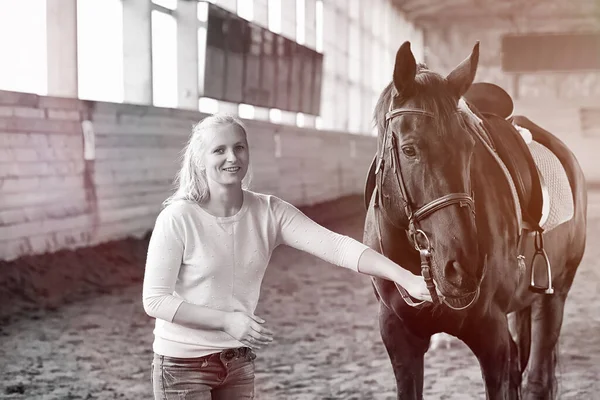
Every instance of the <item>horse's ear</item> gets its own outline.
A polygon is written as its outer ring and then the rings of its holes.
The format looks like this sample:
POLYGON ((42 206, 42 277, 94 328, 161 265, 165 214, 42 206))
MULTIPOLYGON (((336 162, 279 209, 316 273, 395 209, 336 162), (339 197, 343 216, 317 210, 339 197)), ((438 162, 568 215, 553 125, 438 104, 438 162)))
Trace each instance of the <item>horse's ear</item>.
POLYGON ((401 46, 397 52, 395 62, 393 77, 393 82, 395 87, 399 94, 406 95, 414 85, 416 73, 416 61, 410 47, 410 42, 406 41, 401 46))
POLYGON ((463 96, 467 91, 475 79, 479 58, 479 42, 477 42, 474 47, 470 56, 460 63, 453 71, 449 73, 446 79, 452 88, 455 94, 459 97, 463 96))

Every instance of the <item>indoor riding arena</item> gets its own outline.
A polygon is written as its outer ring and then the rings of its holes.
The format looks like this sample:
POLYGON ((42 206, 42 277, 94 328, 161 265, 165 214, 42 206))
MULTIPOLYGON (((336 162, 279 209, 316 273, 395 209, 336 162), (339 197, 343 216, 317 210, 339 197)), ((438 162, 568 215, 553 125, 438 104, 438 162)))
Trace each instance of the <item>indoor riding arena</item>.
MULTIPOLYGON (((567 300, 558 348, 557 399, 596 399, 600 394, 600 187, 600 2, 593 0, 494 1, 490 0, 216 0, 7 0, 0 2, 0 248, 0 399, 53 400, 80 399, 152 399, 151 369, 154 320, 143 311, 142 288, 148 243, 162 203, 173 191, 182 151, 195 123, 213 112, 237 115, 247 128, 253 177, 250 189, 286 200, 330 230, 362 241, 366 214, 363 196, 368 169, 377 151, 378 135, 373 119, 376 102, 393 77, 397 50, 407 40, 417 62, 445 76, 467 58, 478 41, 480 52, 475 82, 493 83, 505 91, 502 104, 490 102, 492 110, 507 106, 510 115, 523 115, 557 136, 574 153, 585 175, 588 193, 586 250, 567 300)), ((298 399, 396 399, 396 381, 379 329, 379 305, 369 276, 335 266, 294 248, 280 245, 273 253, 264 279, 256 313, 274 333, 273 343, 255 352, 255 398, 261 400, 298 399)), ((478 361, 466 345, 451 336, 435 335, 425 355, 424 399, 482 399, 487 395, 478 361)))

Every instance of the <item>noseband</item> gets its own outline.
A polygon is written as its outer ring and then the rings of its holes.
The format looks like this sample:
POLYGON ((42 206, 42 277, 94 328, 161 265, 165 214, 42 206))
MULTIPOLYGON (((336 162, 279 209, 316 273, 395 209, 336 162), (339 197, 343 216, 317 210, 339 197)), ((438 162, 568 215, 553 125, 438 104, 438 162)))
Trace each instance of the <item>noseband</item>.
MULTIPOLYGON (((388 140, 391 142, 388 148, 391 166, 403 198, 405 214, 408 220, 408 227, 399 227, 394 222, 390 221, 395 227, 406 230, 420 256, 421 264, 421 273, 425 281, 434 304, 444 304, 455 310, 462 310, 471 306, 479 296, 481 280, 485 274, 486 262, 484 262, 484 270, 475 292, 467 295, 473 295, 473 299, 466 305, 462 307, 455 307, 449 304, 445 296, 438 296, 431 272, 431 265, 432 257, 430 240, 424 231, 419 228, 419 222, 425 219, 434 213, 451 205, 458 205, 462 207, 469 207, 474 217, 475 213, 475 204, 472 196, 466 193, 453 193, 442 196, 414 210, 411 204, 402 175, 399 161, 397 140, 390 128, 390 123, 394 118, 405 115, 417 115, 435 118, 433 113, 421 109, 409 108, 392 109, 392 103, 385 117, 385 133, 381 147, 378 151, 377 158, 377 165, 375 170, 376 182, 375 208, 378 208, 381 201, 383 182, 383 170, 385 166, 384 155, 388 140)), ((407 304, 414 307, 422 305, 426 301, 415 302, 404 288, 396 284, 398 290, 407 304)), ((382 239, 377 216, 375 218, 381 252, 384 253, 382 239)))

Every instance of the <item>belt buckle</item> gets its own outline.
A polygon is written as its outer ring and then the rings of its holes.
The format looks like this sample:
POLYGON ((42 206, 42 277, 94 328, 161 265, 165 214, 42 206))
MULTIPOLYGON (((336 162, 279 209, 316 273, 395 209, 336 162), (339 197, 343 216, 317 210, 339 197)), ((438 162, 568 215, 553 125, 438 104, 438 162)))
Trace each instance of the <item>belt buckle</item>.
POLYGON ((226 362, 230 362, 231 361, 239 356, 239 353, 237 349, 227 349, 221 352, 221 359, 226 362))

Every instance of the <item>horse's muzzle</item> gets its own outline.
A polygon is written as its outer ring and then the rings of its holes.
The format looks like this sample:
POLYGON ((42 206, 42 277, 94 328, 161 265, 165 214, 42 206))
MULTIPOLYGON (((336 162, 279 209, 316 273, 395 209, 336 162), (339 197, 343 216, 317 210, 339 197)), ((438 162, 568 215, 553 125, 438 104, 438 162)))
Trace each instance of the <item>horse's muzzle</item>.
POLYGON ((451 309, 459 311, 468 309, 477 301, 480 295, 481 285, 487 271, 487 253, 484 258, 481 276, 476 284, 476 288, 475 290, 459 296, 455 295, 447 295, 442 292, 443 291, 437 290, 441 292, 440 298, 441 302, 451 309))

